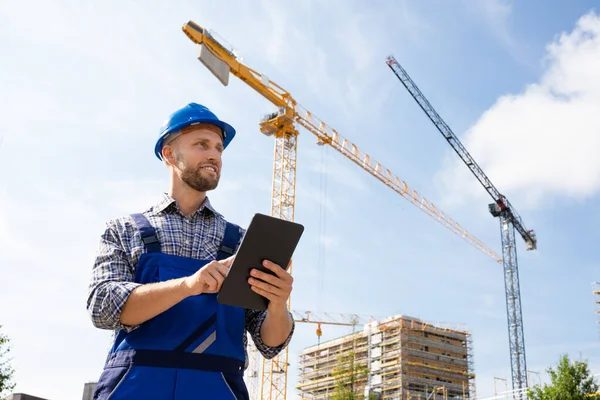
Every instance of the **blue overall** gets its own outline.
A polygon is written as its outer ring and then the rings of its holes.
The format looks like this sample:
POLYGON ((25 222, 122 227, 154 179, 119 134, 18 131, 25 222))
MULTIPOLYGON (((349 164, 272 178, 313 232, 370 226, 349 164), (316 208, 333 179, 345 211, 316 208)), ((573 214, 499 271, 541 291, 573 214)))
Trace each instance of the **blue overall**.
MULTIPOLYGON (((245 333, 245 313, 243 308, 222 305, 217 302, 216 294, 203 294, 187 298, 166 311, 147 321, 131 332, 119 331, 111 348, 93 398, 99 400, 139 399, 144 400, 182 400, 195 399, 241 400, 250 398, 243 379, 245 355, 243 340, 245 333)), ((169 280, 191 275, 212 260, 201 260, 162 253, 156 232, 146 217, 141 214, 133 214, 133 218, 140 232, 145 249, 140 258, 136 269, 135 282, 144 284, 169 280)), ((239 240, 239 227, 227 222, 224 238, 216 259, 223 259, 233 254, 239 240)))

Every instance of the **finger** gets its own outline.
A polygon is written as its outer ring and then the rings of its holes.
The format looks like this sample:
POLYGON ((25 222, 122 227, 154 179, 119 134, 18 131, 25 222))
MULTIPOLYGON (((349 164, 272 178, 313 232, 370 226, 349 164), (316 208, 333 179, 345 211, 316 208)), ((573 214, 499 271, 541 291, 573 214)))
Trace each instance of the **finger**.
POLYGON ((215 290, 219 288, 220 288, 221 285, 224 279, 224 275, 222 275, 220 271, 216 269, 212 270, 210 270, 208 271, 212 278, 216 281, 216 285, 215 290))
POLYGON ((249 284, 252 286, 273 294, 282 297, 291 292, 291 286, 287 285, 282 285, 281 287, 275 286, 265 282, 252 278, 249 279, 249 284))
POLYGON ((279 265, 272 262, 268 260, 264 260, 266 261, 263 261, 263 266, 272 271, 281 279, 285 281, 290 281, 291 279, 291 275, 279 265))
POLYGON ((206 274, 203 278, 204 283, 207 287, 208 291, 215 291, 217 287, 218 283, 216 279, 211 275, 210 274, 206 274))
POLYGON ((278 277, 268 273, 258 270, 255 269, 251 271, 251 276, 258 280, 260 280, 268 283, 269 284, 279 288, 283 287, 286 283, 286 282, 278 277))
POLYGON ((251 289, 255 292, 263 296, 269 300, 271 301, 275 301, 282 300, 283 298, 265 290, 255 286, 251 286, 251 289))
POLYGON ((223 277, 227 276, 228 272, 228 268, 226 266, 222 265, 220 261, 213 261, 206 266, 206 270, 214 276, 216 277, 219 276, 223 277))
POLYGON ((268 260, 264 260, 262 264, 263 266, 277 274, 279 276, 284 270, 277 264, 268 260))
POLYGON ((285 294, 283 289, 270 285, 260 281, 254 280, 250 281, 251 287, 255 287, 278 296, 282 296, 285 294))
POLYGON ((215 265, 215 271, 224 277, 227 276, 227 275, 229 271, 229 267, 219 263, 218 263, 216 264, 215 265))
POLYGON ((252 276, 280 287, 283 284, 290 284, 294 281, 290 274, 284 271, 281 276, 275 276, 272 274, 268 273, 255 269, 250 272, 252 276))
POLYGON ((229 269, 231 266, 235 258, 235 255, 234 255, 222 260, 220 260, 219 263, 220 265, 224 266, 229 269))
POLYGON ((225 279, 225 276, 217 269, 215 268, 205 271, 209 273, 211 277, 215 280, 215 285, 214 290, 219 290, 225 279))

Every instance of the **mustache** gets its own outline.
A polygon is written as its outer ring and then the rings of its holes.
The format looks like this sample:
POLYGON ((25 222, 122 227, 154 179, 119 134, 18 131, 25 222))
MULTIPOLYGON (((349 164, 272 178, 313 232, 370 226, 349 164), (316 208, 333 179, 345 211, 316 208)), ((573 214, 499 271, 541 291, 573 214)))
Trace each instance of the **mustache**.
POLYGON ((198 165, 199 170, 200 169, 207 166, 211 166, 215 168, 218 171, 216 172, 220 171, 220 169, 217 163, 213 162, 206 162, 198 165))

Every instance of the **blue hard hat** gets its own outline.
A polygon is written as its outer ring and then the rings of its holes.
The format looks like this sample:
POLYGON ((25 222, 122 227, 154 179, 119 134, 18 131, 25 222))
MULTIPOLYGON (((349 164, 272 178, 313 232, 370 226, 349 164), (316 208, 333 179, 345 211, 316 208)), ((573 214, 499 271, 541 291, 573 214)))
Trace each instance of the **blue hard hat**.
POLYGON ((196 123, 206 123, 214 125, 222 129, 224 142, 223 143, 225 149, 234 137, 236 133, 235 129, 227 123, 221 120, 211 111, 205 106, 195 103, 190 103, 185 106, 177 110, 171 114, 161 127, 159 136, 155 146, 155 153, 158 158, 162 160, 161 153, 164 141, 166 137, 177 132, 181 129, 196 123))

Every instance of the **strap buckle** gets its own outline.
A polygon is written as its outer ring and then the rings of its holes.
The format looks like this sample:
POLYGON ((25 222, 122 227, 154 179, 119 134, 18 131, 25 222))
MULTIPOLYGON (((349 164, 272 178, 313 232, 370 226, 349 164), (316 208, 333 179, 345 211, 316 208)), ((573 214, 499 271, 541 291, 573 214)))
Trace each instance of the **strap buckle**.
POLYGON ((148 236, 140 238, 145 245, 153 244, 154 243, 158 243, 159 241, 156 235, 155 234, 148 236))
POLYGON ((225 245, 221 245, 219 251, 230 255, 233 255, 235 249, 225 245))

